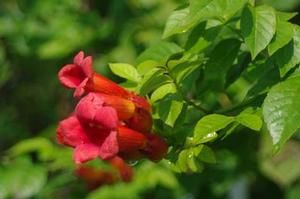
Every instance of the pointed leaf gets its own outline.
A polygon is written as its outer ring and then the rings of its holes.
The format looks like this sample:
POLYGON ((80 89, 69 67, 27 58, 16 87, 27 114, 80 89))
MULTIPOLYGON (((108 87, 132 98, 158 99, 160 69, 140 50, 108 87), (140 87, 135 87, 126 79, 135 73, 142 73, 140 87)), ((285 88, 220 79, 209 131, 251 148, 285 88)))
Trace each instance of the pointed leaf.
POLYGON ((183 8, 185 9, 176 10, 170 15, 166 23, 165 30, 164 28, 163 38, 166 38, 174 34, 179 33, 181 32, 180 27, 182 27, 186 21, 187 17, 189 13, 189 8, 183 8))
POLYGON ((141 78, 135 67, 129 64, 123 63, 110 63, 109 66, 112 72, 117 75, 126 79, 136 82, 138 82, 141 78))
POLYGON ((275 150, 280 149, 285 142, 291 137, 300 126, 300 77, 296 76, 274 86, 270 91, 264 102, 263 107, 263 115, 269 131, 271 135, 275 149, 275 150))
POLYGON ((205 116, 198 121, 194 130, 194 137, 196 141, 201 141, 204 137, 224 128, 231 123, 234 122, 234 117, 225 116, 225 115, 216 114, 213 114, 205 116))
POLYGON ((255 8, 249 5, 243 11, 241 18, 241 30, 247 46, 251 53, 253 59, 264 49, 265 49, 272 39, 275 33, 276 21, 276 17, 275 12, 273 8, 265 5, 261 6, 255 8))

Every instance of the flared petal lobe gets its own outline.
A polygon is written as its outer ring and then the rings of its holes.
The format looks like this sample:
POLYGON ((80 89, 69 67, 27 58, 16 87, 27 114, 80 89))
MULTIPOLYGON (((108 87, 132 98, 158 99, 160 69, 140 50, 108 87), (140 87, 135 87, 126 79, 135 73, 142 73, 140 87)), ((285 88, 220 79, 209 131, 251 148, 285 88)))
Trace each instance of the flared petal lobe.
POLYGON ((57 129, 57 139, 59 143, 65 145, 73 147, 77 147, 76 146, 81 144, 88 143, 89 141, 88 137, 87 137, 84 129, 78 120, 75 116, 70 116, 70 117, 66 119, 61 121, 57 129))
POLYGON ((104 106, 104 102, 97 94, 93 93, 89 93, 88 95, 81 99, 79 103, 77 105, 75 111, 76 115, 81 122, 93 125, 96 125, 101 127, 105 129, 113 129, 117 127, 118 122, 118 118, 116 110, 113 108, 104 106))
POLYGON ((99 156, 100 150, 99 146, 96 145, 91 143, 86 144, 78 145, 75 149, 73 156, 73 159, 76 164, 80 164, 96 158, 99 156))
POLYGON ((93 74, 92 63, 92 57, 90 56, 84 58, 84 53, 81 51, 75 56, 73 64, 68 64, 62 67, 58 74, 59 79, 62 85, 63 85, 68 88, 75 88, 74 98, 75 97, 79 97, 84 93, 86 86, 86 85, 93 74))
POLYGON ((79 66, 73 64, 69 64, 67 65, 66 65, 59 71, 58 76, 60 81, 62 85, 68 88, 76 88, 84 81, 86 77, 83 71, 79 66))

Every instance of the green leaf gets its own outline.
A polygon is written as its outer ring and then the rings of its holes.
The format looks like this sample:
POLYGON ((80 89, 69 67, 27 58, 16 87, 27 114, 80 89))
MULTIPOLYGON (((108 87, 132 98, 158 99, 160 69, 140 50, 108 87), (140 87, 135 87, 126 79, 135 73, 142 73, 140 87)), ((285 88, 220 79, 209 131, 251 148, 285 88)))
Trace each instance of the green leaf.
POLYGON ((135 67, 129 64, 123 63, 110 63, 109 66, 112 72, 117 75, 126 79, 136 82, 140 81, 141 78, 135 67))
POLYGON ((274 148, 275 150, 280 149, 283 145, 293 134, 300 126, 300 90, 300 76, 288 79, 272 87, 267 96, 264 102, 263 107, 263 115, 269 131, 273 141, 274 148))
POLYGON ((216 159, 215 155, 213 151, 210 147, 203 145, 203 147, 201 151, 197 156, 198 159, 202 161, 207 163, 214 164, 216 163, 216 159))
MULTIPOLYGON (((220 130, 224 128, 231 123, 234 122, 234 117, 227 116, 218 114, 213 114, 205 116, 198 121, 194 130, 194 137, 197 143, 205 143, 202 141, 200 141, 204 138, 208 136, 213 138, 212 139, 216 138, 215 137, 216 131, 220 130)), ((205 139, 205 142, 207 142, 207 139, 205 139)))
POLYGON ((271 87, 280 81, 280 77, 279 70, 278 68, 273 66, 273 63, 271 63, 267 62, 262 65, 257 67, 263 67, 263 69, 268 69, 265 71, 258 70, 256 74, 258 78, 254 84, 248 91, 246 96, 248 99, 256 96, 260 94, 266 93, 271 87))
POLYGON ((276 15, 284 21, 287 21, 293 18, 297 15, 299 14, 296 12, 288 12, 276 11, 276 15))
POLYGON ((187 15, 188 17, 189 12, 189 8, 183 8, 185 9, 176 10, 170 15, 166 23, 166 25, 163 34, 162 38, 166 38, 174 34, 179 33, 181 32, 180 27, 181 27, 185 24, 186 20, 187 15))
POLYGON ((172 94, 177 92, 177 91, 176 87, 174 83, 169 83, 167 84, 166 84, 158 88, 152 93, 151 98, 151 102, 153 103, 164 98, 165 97, 169 94, 172 94))
POLYGON ((32 138, 25 140, 23 140, 19 142, 9 149, 9 155, 13 156, 17 156, 32 152, 37 152, 38 155, 41 160, 48 160, 52 158, 53 156, 53 149, 54 149, 52 144, 48 139, 40 137, 34 137, 36 138, 32 138))
POLYGON ((290 42, 285 46, 276 52, 274 55, 276 62, 278 65, 280 69, 280 76, 282 77, 291 69, 295 66, 300 63, 300 29, 298 26, 294 25, 293 24, 294 29, 293 30, 293 40, 290 42))
POLYGON ((159 63, 164 65, 170 56, 172 55, 183 51, 183 49, 174 43, 168 42, 161 42, 154 45, 153 45, 144 51, 137 59, 137 63, 139 64, 145 61, 150 60, 155 61, 159 63))
POLYGON ((261 118, 257 115, 255 114, 251 114, 242 112, 242 113, 237 116, 236 117, 236 121, 245 126, 253 130, 258 131, 260 130, 262 126, 262 122, 261 118))
POLYGON ((139 92, 141 95, 145 95, 149 93, 155 89, 165 84, 172 82, 172 81, 169 77, 164 74, 165 72, 163 69, 159 68, 153 68, 152 70, 145 74, 143 78, 140 82, 139 87, 139 92))
POLYGON ((206 65, 204 73, 204 82, 203 86, 210 87, 214 89, 219 89, 219 90, 223 89, 225 85, 226 75, 228 71, 232 65, 234 61, 235 60, 241 45, 240 41, 235 39, 228 39, 221 41, 214 49, 211 54, 210 53, 209 59, 206 65))
POLYGON ((13 162, 6 166, 0 174, 0 178, 5 181, 6 186, 2 188, 6 188, 5 192, 13 198, 30 198, 40 191, 45 184, 47 179, 47 174, 44 168, 40 166, 31 164, 29 160, 23 157, 17 159, 13 162))
POLYGON ((232 18, 233 15, 243 8, 247 1, 248 0, 200 0, 202 1, 196 0, 191 0, 190 3, 190 12, 187 18, 188 19, 184 26, 182 28, 183 32, 191 28, 199 23, 208 19, 216 19, 222 21, 220 22, 225 22, 232 18))
POLYGON ((255 8, 249 5, 243 10, 241 18, 241 31, 244 38, 247 46, 251 53, 253 59, 264 49, 265 49, 272 39, 275 33, 276 29, 276 17, 275 12, 273 8, 265 5, 261 6, 255 8))
POLYGON ((143 62, 138 65, 137 66, 137 70, 139 74, 143 75, 150 71, 154 68, 160 65, 159 64, 159 63, 155 61, 151 60, 147 60, 143 62))
POLYGON ((269 54, 271 55, 284 46, 290 42, 293 38, 293 25, 290 23, 285 21, 278 16, 277 15, 276 28, 276 33, 268 47, 269 54))
POLYGON ((180 101, 177 101, 173 100, 171 101, 161 102, 159 106, 159 115, 162 120, 168 125, 172 127, 173 127, 180 114, 181 114, 184 106, 184 103, 180 101))
POLYGON ((200 146, 193 147, 186 149, 183 150, 179 153, 178 158, 175 165, 180 172, 201 172, 203 169, 204 168, 202 163, 199 161, 198 157, 202 150, 203 146, 204 145, 198 145, 200 146))

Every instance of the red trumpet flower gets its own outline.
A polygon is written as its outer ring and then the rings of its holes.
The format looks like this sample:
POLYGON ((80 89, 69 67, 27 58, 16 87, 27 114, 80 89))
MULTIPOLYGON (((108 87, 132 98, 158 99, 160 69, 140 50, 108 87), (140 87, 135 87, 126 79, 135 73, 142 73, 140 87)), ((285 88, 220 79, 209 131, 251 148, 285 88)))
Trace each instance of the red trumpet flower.
POLYGON ((74 57, 73 64, 67 64, 59 71, 58 76, 60 81, 65 87, 70 88, 75 88, 74 97, 79 97, 86 91, 99 92, 117 96, 120 96, 129 98, 131 95, 130 93, 120 86, 112 81, 102 76, 95 73, 92 68, 92 57, 90 56, 84 58, 84 53, 81 51, 74 57))
POLYGON ((58 74, 59 79, 62 84, 66 87, 75 89, 74 97, 80 97, 85 91, 89 92, 93 92, 102 93, 109 95, 118 96, 132 101, 137 107, 142 108, 151 113, 151 107, 146 99, 126 90, 117 84, 101 75, 94 72, 92 68, 92 57, 90 56, 84 58, 84 53, 81 51, 74 57, 73 64, 68 64, 62 67, 58 74))

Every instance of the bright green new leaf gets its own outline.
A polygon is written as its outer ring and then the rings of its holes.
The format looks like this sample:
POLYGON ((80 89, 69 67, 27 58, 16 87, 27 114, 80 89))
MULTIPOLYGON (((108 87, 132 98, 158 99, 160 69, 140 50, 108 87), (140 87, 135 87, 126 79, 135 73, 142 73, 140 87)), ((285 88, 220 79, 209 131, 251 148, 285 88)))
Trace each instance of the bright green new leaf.
POLYGON ((166 84, 161 86, 161 87, 158 88, 152 93, 151 98, 152 103, 153 103, 164 98, 165 97, 169 94, 172 94, 177 92, 177 90, 175 84, 171 82, 171 83, 166 84))
POLYGON ((126 79, 133 81, 138 82, 141 78, 135 67, 129 64, 123 63, 110 63, 109 66, 112 72, 117 75, 126 79))
POLYGON ((288 79, 283 82, 276 85, 269 91, 268 95, 265 100, 263 106, 263 115, 269 131, 272 138, 275 149, 276 150, 280 149, 285 142, 291 137, 300 126, 300 81, 300 77, 296 75, 296 77, 288 79))
MULTIPOLYGON (((224 128, 235 120, 234 117, 227 116, 218 114, 213 114, 205 116, 198 121, 194 130, 194 136, 197 143, 204 143, 202 140, 202 139, 207 137, 208 136, 212 138, 213 140, 216 136, 216 131, 220 130, 224 128)), ((209 139, 205 139, 205 142, 209 141, 207 140, 209 139)))
POLYGON ((290 42, 293 38, 293 25, 290 23, 285 21, 278 16, 277 15, 276 29, 276 33, 268 47, 269 54, 271 55, 284 46, 290 42))
POLYGON ((285 46, 276 52, 274 55, 275 58, 280 70, 280 76, 282 77, 291 69, 295 66, 300 63, 300 30, 299 26, 293 25, 293 40, 290 42, 285 46))
POLYGON ((244 38, 247 46, 251 53, 253 59, 264 49, 265 49, 272 39, 275 33, 276 29, 276 17, 275 12, 273 8, 265 5, 257 7, 253 7, 248 5, 243 11, 241 18, 241 31, 244 38))
POLYGON ((137 70, 139 74, 143 75, 145 74, 154 68, 160 65, 159 64, 159 63, 155 61, 151 60, 147 60, 143 62, 138 65, 137 66, 137 70))
POLYGON ((244 113, 243 112, 237 116, 236 117, 236 121, 243 125, 244 126, 245 126, 253 130, 258 131, 261 129, 262 125, 262 121, 260 117, 258 115, 254 114, 244 113))
POLYGON ((181 27, 185 24, 187 17, 189 13, 189 8, 183 8, 185 9, 176 10, 170 15, 166 23, 166 24, 162 38, 166 38, 174 34, 179 33, 181 32, 180 27, 181 27))

